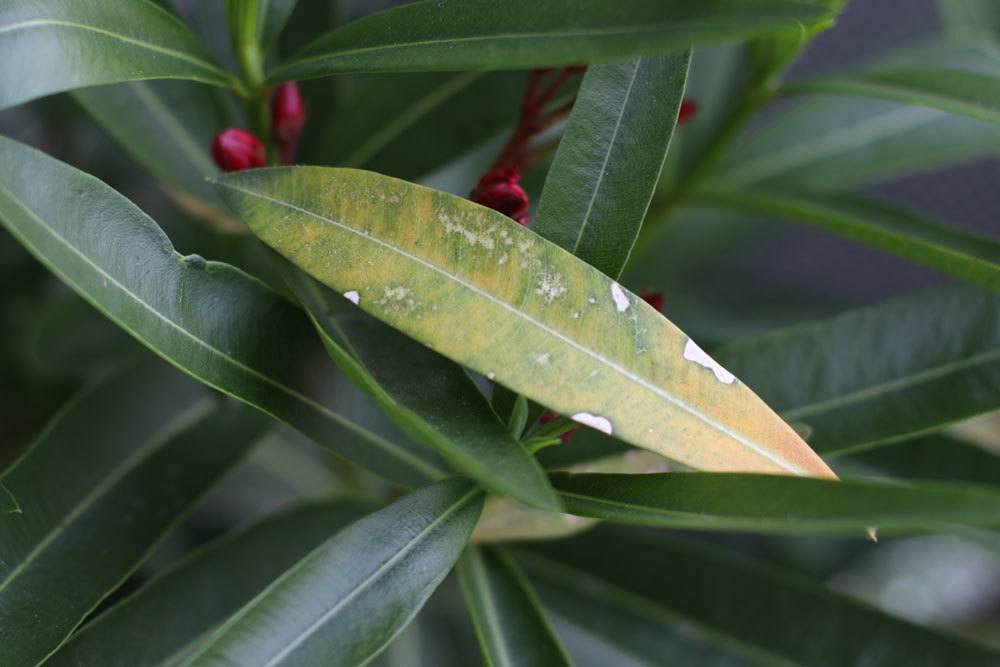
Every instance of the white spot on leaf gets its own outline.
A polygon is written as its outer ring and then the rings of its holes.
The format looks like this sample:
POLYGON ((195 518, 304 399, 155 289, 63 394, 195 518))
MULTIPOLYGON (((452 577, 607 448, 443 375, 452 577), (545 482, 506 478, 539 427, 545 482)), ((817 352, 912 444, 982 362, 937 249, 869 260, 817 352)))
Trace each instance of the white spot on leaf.
POLYGON ((496 376, 495 372, 488 372, 487 374, 487 378, 490 380, 494 380, 496 376))
POLYGON ((550 361, 550 356, 548 352, 543 353, 536 357, 536 362, 539 364, 546 364, 550 361))
POLYGON ((707 354, 692 340, 688 339, 683 354, 684 358, 711 370, 719 381, 725 384, 732 384, 735 380, 735 376, 724 368, 707 354))
POLYGON ((581 412, 571 416, 572 420, 589 427, 602 432, 611 436, 613 430, 611 422, 607 419, 603 417, 585 412, 581 412))
POLYGON ((360 295, 358 291, 354 290, 351 290, 344 293, 344 297, 356 305, 360 303, 360 295))
POLYGON ((549 302, 559 297, 567 291, 563 283, 561 274, 543 274, 540 279, 535 293, 544 297, 549 302))
POLYGON ((620 285, 616 283, 612 283, 611 288, 611 292, 616 308, 618 312, 624 312, 629 308, 630 304, 629 300, 620 285))

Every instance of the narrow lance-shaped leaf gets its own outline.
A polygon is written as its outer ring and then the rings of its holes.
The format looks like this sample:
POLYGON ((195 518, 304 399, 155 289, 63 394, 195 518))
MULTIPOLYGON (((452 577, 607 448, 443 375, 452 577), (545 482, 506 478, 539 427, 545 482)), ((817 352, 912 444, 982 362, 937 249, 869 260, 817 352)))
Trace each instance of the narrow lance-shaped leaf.
MULTIPOLYGON (((717 548, 679 539, 639 537, 612 530, 601 529, 570 540, 542 543, 516 552, 546 606, 618 646, 656 665, 681 639, 690 645, 699 641, 756 664, 841 665, 865 664, 875 667, 997 664, 1000 654, 984 646, 903 621, 854 600, 830 592, 826 587, 782 570, 733 557, 717 548)), ((678 664, 705 664, 691 658, 678 664)))
POLYGON ((944 434, 936 434, 863 451, 839 459, 838 463, 864 476, 960 482, 997 487, 1000 482, 1000 455, 980 446, 944 434))
POLYGON ((300 312, 258 281, 231 266, 176 254, 163 232, 141 210, 99 180, 10 139, 0 138, 0 222, 42 262, 89 302, 148 347, 189 374, 284 421, 343 456, 401 484, 415 485, 444 471, 407 443, 390 442, 334 411, 310 395, 301 378, 314 336, 300 312))
POLYGON ((276 667, 280 665, 324 664, 332 667, 362 665, 376 655, 405 627, 456 562, 480 514, 483 494, 464 481, 447 480, 413 492, 391 505, 355 523, 316 548, 222 626, 184 666, 228 664, 276 667))
POLYGON ((222 623, 317 546, 348 523, 362 517, 365 509, 357 504, 337 503, 316 503, 283 511, 223 537, 186 557, 164 573, 87 624, 45 662, 52 667, 106 664, 109 647, 114 647, 114 662, 121 665, 174 665, 188 655, 222 623))
POLYGON ((185 81, 132 82, 131 83, 82 89, 74 92, 73 97, 102 128, 134 159, 158 179, 174 199, 186 210, 196 215, 210 218, 229 228, 243 229, 230 215, 207 179, 220 173, 211 158, 209 150, 215 134, 231 123, 214 89, 185 81))
POLYGON ((220 86, 229 86, 233 77, 216 65, 200 43, 175 16, 148 0, 73 2, 58 0, 6 0, 0 7, 0 108, 6 108, 42 96, 75 88, 128 81, 163 78, 189 79, 220 86))
POLYGON ((560 506, 539 464, 518 441, 508 433, 486 400, 464 370, 433 351, 369 316, 349 302, 357 296, 349 292, 346 299, 323 286, 284 260, 279 258, 287 282, 307 309, 330 355, 344 373, 373 397, 400 428, 434 449, 460 472, 473 477, 491 490, 513 497, 529 505, 557 511, 560 506))
POLYGON ((804 192, 787 192, 767 190, 705 193, 704 201, 741 211, 749 211, 779 216, 785 220, 805 223, 846 237, 1000 292, 1000 241, 984 237, 932 221, 890 205, 851 196, 804 192))
POLYGON ((633 475, 611 474, 553 475, 553 482, 571 514, 611 521, 683 529, 792 533, 860 534, 876 525, 880 533, 924 532, 929 529, 941 530, 953 526, 1000 526, 1000 494, 986 487, 935 482, 906 483, 843 479, 838 481, 770 475, 676 472, 657 474, 633 475))
POLYGON ((458 197, 369 172, 344 169, 301 167, 252 170, 224 176, 219 182, 226 200, 259 237, 324 284, 355 298, 362 309, 444 355, 589 426, 696 467, 830 476, 829 468, 768 407, 655 310, 603 274, 501 214, 458 197))
POLYGON ((681 104, 691 53, 687 51, 678 55, 633 60, 626 63, 590 66, 584 78, 565 132, 547 177, 532 229, 613 278, 619 277, 635 242, 659 178, 681 104))
POLYGON ((258 0, 260 5, 259 14, 260 29, 259 27, 260 43, 265 51, 274 45, 297 4, 298 0, 258 0))
POLYGON ((458 575, 475 632, 485 664, 493 667, 526 666, 549 667, 569 666, 570 662, 551 629, 533 591, 516 564, 499 548, 482 548, 469 546, 458 563, 458 575))
POLYGON ((885 70, 838 75, 831 75, 792 83, 785 86, 783 92, 787 94, 816 93, 852 95, 887 99, 925 106, 994 123, 1000 123, 1000 77, 983 73, 950 69, 914 69, 885 70))
POLYGON ((218 409, 218 399, 207 390, 157 360, 117 374, 107 382, 71 401, 2 480, 18 497, 23 512, 0 519, 0 625, 4 641, 0 642, 0 665, 36 664, 55 649, 103 598, 140 564, 158 541, 248 448, 267 422, 265 417, 234 405, 218 409))
POLYGON ((962 419, 1000 408, 1000 295, 969 288, 951 288, 910 295, 813 324, 804 325, 731 344, 717 351, 716 356, 765 398, 780 414, 808 435, 808 440, 818 452, 833 454, 912 437, 962 419))
POLYGON ((658 55, 684 50, 693 45, 739 38, 798 21, 808 22, 823 15, 823 7, 811 2, 792 0, 720 0, 710 3, 691 3, 680 0, 622 0, 613 4, 596 0, 576 1, 554 0, 542 3, 527 0, 509 0, 499 3, 488 0, 423 0, 355 21, 318 39, 272 73, 272 81, 309 78, 349 72, 380 72, 520 69, 592 62, 610 62, 643 55, 658 55))

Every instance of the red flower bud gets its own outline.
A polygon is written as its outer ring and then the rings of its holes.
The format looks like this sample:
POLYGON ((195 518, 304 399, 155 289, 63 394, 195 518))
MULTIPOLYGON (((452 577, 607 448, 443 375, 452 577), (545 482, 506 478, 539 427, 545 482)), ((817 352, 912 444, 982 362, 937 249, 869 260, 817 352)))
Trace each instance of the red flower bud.
MULTIPOLYGON (((539 419, 540 424, 545 424, 557 419, 560 415, 552 410, 546 410, 539 419)), ((580 431, 581 426, 576 426, 565 432, 559 436, 563 443, 568 443, 579 429, 580 431)))
POLYGON ((662 293, 657 292, 653 292, 647 289, 643 289, 639 294, 640 298, 641 298, 658 311, 662 313, 664 301, 662 293))
POLYGON ((266 166, 266 149, 263 143, 254 135, 244 130, 236 128, 228 128, 218 134, 213 141, 211 150, 214 161, 223 171, 235 171, 266 166))
POLYGON ((684 97, 681 103, 677 121, 677 125, 683 124, 689 121, 697 114, 699 107, 697 103, 684 97))
POLYGON ((271 119, 276 143, 283 163, 291 164, 297 144, 306 120, 306 111, 297 85, 294 81, 277 85, 273 96, 271 109, 272 115, 271 119))
POLYGON ((475 202, 504 214, 523 225, 527 225, 530 220, 528 213, 529 207, 529 201, 528 196, 524 189, 519 185, 520 175, 516 169, 501 169, 491 171, 482 177, 472 193, 471 198, 475 202))

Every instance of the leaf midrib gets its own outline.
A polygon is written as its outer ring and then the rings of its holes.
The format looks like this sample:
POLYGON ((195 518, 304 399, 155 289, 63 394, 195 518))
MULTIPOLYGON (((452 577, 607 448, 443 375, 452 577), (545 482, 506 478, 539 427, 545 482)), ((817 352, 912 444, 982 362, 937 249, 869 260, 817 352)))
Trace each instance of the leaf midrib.
POLYGON ((1000 358, 1000 348, 992 350, 928 368, 916 373, 849 392, 833 398, 805 405, 781 413, 786 420, 814 414, 832 408, 836 408, 896 391, 909 388, 920 383, 937 379, 950 373, 1000 358))
POLYGON ((576 238, 570 250, 572 254, 576 255, 585 230, 589 223, 593 208, 607 172, 607 166, 617 140, 623 118, 630 99, 641 63, 641 59, 636 59, 634 63, 633 71, 618 113, 616 120, 599 172, 598 177, 593 189, 576 238))
POLYGON ((492 666, 494 662, 491 658, 496 657, 500 665, 512 665, 504 637, 496 612, 496 606, 492 590, 485 573, 481 554, 478 549, 471 549, 469 553, 470 567, 472 578, 481 596, 483 604, 483 617, 484 623, 492 639, 497 655, 487 657, 492 666))
MULTIPOLYGON (((732 29, 736 24, 729 22, 705 21, 667 21, 651 24, 639 24, 613 28, 598 28, 561 32, 557 31, 505 33, 406 41, 323 53, 296 59, 272 72, 271 80, 281 77, 282 71, 320 60, 334 60, 366 53, 424 46, 448 45, 486 41, 497 41, 531 39, 542 39, 557 40, 578 38, 628 36, 662 32, 684 33, 693 30, 718 29, 732 29)), ((762 24, 754 27, 761 31, 768 24, 762 24)))
POLYGON ((42 18, 44 19, 32 19, 0 27, 0 33, 11 32, 16 30, 52 26, 92 32, 145 49, 163 54, 196 66, 219 77, 216 81, 225 84, 228 80, 224 73, 209 62, 169 48, 160 46, 118 33, 93 26, 66 20, 42 18))
POLYGON ((396 246, 317 213, 255 191, 233 185, 224 181, 216 181, 223 187, 288 208, 354 234, 368 242, 376 243, 453 281, 484 298, 494 303, 593 359, 600 364, 616 372, 629 381, 639 385, 732 439, 742 444, 764 458, 789 471, 801 475, 805 473, 796 466, 783 460, 747 438, 695 409, 681 399, 592 350, 478 287, 439 267, 396 246))
POLYGON ((273 667, 290 654, 305 641, 320 627, 363 592, 398 562, 416 548, 427 536, 432 531, 447 520, 481 491, 477 488, 473 488, 457 500, 412 538, 408 541, 406 545, 377 568, 346 596, 325 612, 309 626, 297 637, 286 645, 283 650, 273 656, 263 667, 273 667))
MULTIPOLYGON (((16 197, 1 183, 0 193, 6 193, 6 198, 22 210, 53 238, 90 266, 96 272, 115 285, 141 307, 181 334, 238 369, 270 385, 343 427, 356 433, 431 478, 442 478, 445 473, 377 435, 331 411, 323 405, 253 369, 196 336, 160 313, 92 261, 53 229, 16 197)), ((83 290, 79 290, 80 294, 120 327, 127 331, 163 359, 207 385, 239 400, 244 400, 232 392, 181 366, 162 353, 135 330, 119 320, 83 290)), ((47 264, 51 270, 72 285, 76 283, 56 264, 44 258, 43 263, 47 264)), ((16 236, 26 245, 35 250, 36 257, 44 257, 27 238, 18 232, 16 236)), ((256 408, 280 421, 285 421, 259 405, 253 404, 256 408)), ((176 258, 181 258, 177 253, 172 252, 176 258)))
POLYGON ((66 530, 103 495, 143 461, 146 455, 155 451, 208 415, 214 410, 215 400, 210 396, 206 396, 177 414, 159 429, 153 433, 138 447, 116 465, 77 503, 72 505, 61 520, 54 522, 53 526, 38 543, 25 555, 23 559, 0 583, 1 593, 61 534, 66 530))

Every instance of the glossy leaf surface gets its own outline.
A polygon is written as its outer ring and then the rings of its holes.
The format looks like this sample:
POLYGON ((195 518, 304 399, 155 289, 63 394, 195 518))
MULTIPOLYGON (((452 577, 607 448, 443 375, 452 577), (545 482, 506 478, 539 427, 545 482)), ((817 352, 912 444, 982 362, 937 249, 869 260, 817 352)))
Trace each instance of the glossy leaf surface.
POLYGON ((561 508, 540 466, 522 445, 510 435, 465 371, 438 354, 361 311, 346 299, 281 259, 286 280, 308 311, 330 355, 344 373, 376 400, 390 418, 402 429, 434 449, 458 471, 474 478, 495 492, 511 496, 533 506, 557 511, 561 508))
POLYGON ((682 50, 694 44, 739 38, 796 21, 809 21, 823 15, 822 5, 797 0, 720 0, 710 3, 688 3, 681 0, 623 0, 613 5, 601 1, 540 3, 529 0, 508 0, 502 4, 485 0, 421 1, 386 11, 346 25, 318 39, 272 73, 272 80, 302 79, 348 72, 378 72, 519 69, 593 62, 609 62, 641 55, 656 55, 682 50))
POLYGON ((674 539, 630 536, 620 531, 600 529, 570 540, 542 543, 516 553, 546 605, 551 604, 559 614, 655 664, 681 633, 757 664, 853 665, 862 662, 875 667, 892 667, 902 664, 929 667, 944 664, 983 665, 995 664, 1000 655, 985 647, 897 619, 794 574, 730 556, 715 547, 674 539))
POLYGON ((178 19, 149 0, 68 2, 61 0, 5 0, 0 11, 0 109, 15 105, 38 97, 76 88, 127 81, 162 78, 189 79, 226 87, 233 78, 213 62, 205 49, 178 19))
POLYGON ((6 514, 20 512, 20 508, 14 495, 0 482, 0 514, 6 514))
MULTIPOLYGON (((169 193, 186 209, 197 214, 222 218, 229 214, 207 179, 220 173, 208 152, 215 134, 231 124, 215 89, 185 81, 139 82, 83 89, 74 92, 73 96, 87 112, 128 154, 166 186, 169 193)), ((237 223, 231 219, 227 225, 234 228, 237 223)))
POLYGON ((691 52, 679 55, 637 59, 623 63, 590 66, 582 83, 563 137, 548 174, 532 229, 613 278, 620 276, 637 237, 659 178, 683 96, 691 52))
POLYGON ((705 196, 706 200, 740 212, 748 211, 773 215, 792 222, 802 222, 939 270, 1000 292, 1000 241, 964 231, 958 228, 936 222, 890 205, 849 196, 823 194, 798 191, 793 193, 756 190, 705 196))
POLYGON ((177 254, 156 224, 125 198, 97 179, 9 139, 0 138, 0 220, 36 257, 89 302, 148 347, 192 376, 294 426, 316 441, 386 477, 403 484, 417 484, 444 472, 406 443, 389 442, 314 399, 302 379, 301 371, 312 332, 300 312, 258 281, 231 266, 177 254))
POLYGON ((362 665, 379 653, 394 636, 403 629, 456 562, 474 526, 482 506, 482 494, 466 482, 449 479, 411 493, 390 506, 360 520, 319 546, 221 627, 196 654, 182 664, 195 666, 225 664, 278 666, 295 664, 362 665))
POLYGON ((820 453, 833 454, 908 438, 981 413, 1000 408, 1000 295, 969 288, 950 288, 909 295, 817 323, 800 326, 735 343, 718 350, 715 355, 765 398, 783 417, 807 433, 810 444, 820 453))
POLYGON ((260 238, 318 280, 357 301, 360 308, 446 356, 577 421, 696 467, 721 470, 765 471, 822 476, 831 474, 821 460, 763 403, 650 306, 595 269, 499 213, 454 196, 373 173, 353 170, 300 167, 253 170, 226 175, 219 182, 224 198, 260 238))
POLYGON ((764 125, 735 146, 710 179, 719 188, 743 187, 756 183, 801 184, 814 188, 830 188, 883 181, 946 165, 990 157, 1000 150, 1000 136, 992 124, 930 108, 876 99, 824 96, 801 102, 764 125))
POLYGON ((831 75, 809 80, 799 81, 785 87, 785 93, 827 93, 881 98, 925 106, 994 123, 1000 123, 1000 80, 997 76, 976 72, 947 69, 895 69, 839 75, 831 75))
POLYGON ((3 629, 0 665, 35 664, 56 648, 90 611, 144 560, 158 541, 250 446, 267 422, 265 417, 233 405, 220 409, 213 394, 158 360, 121 373, 68 403, 26 454, 3 477, 3 482, 18 498, 23 513, 0 519, 0 625, 3 629))
POLYGON ((519 666, 556 667, 570 664, 563 649, 554 635, 532 590, 516 564, 500 549, 493 547, 480 548, 469 546, 458 563, 458 574, 485 665, 498 667, 519 666))
POLYGON ((553 475, 553 482, 563 499, 568 513, 618 522, 686 529, 762 532, 807 532, 862 535, 866 529, 877 526, 880 533, 919 532, 928 529, 943 529, 951 525, 982 526, 1000 525, 1000 494, 983 487, 928 482, 907 484, 844 479, 837 481, 770 475, 671 472, 639 475, 603 474, 553 475))
POLYGON ((56 667, 106 664, 108 647, 114 646, 114 663, 124 665, 173 665, 188 655, 220 625, 313 549, 347 524, 363 516, 365 508, 357 504, 339 503, 318 503, 285 510, 223 537, 191 554, 136 592, 109 609, 74 635, 46 664, 56 667))

